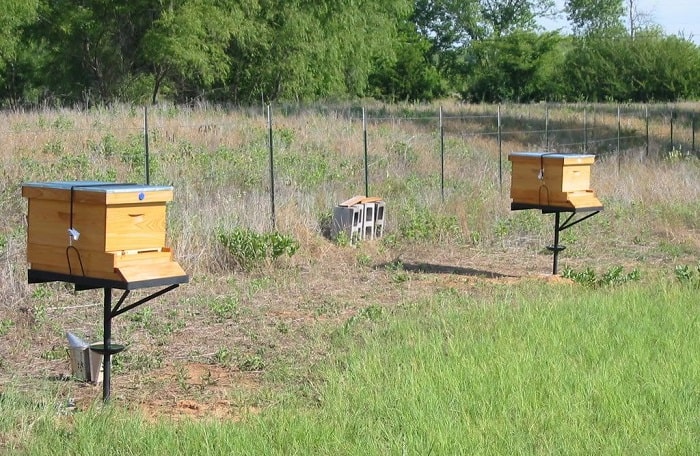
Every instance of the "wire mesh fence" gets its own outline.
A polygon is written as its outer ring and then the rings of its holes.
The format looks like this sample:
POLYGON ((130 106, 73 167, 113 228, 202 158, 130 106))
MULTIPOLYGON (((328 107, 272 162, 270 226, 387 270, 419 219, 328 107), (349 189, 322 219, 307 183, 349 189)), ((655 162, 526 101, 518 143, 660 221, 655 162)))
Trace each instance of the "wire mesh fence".
MULTIPOLYGON (((293 199, 310 206, 331 206, 349 195, 413 190, 419 203, 432 204, 464 191, 466 185, 502 189, 508 172, 507 154, 519 151, 534 151, 623 156, 652 160, 670 156, 696 155, 697 105, 534 104, 530 105, 372 106, 265 106, 243 109, 166 107, 108 109, 85 112, 64 111, 6 114, 2 141, 5 173, 19 175, 21 180, 38 179, 50 180, 81 179, 166 183, 186 180, 190 193, 207 194, 212 202, 223 199, 244 214, 254 212, 260 225, 260 207, 270 213, 266 223, 275 226, 278 197, 284 203, 293 199), (256 212, 247 208, 253 200, 256 212)), ((222 206, 213 204, 210 209, 219 214, 222 206)))

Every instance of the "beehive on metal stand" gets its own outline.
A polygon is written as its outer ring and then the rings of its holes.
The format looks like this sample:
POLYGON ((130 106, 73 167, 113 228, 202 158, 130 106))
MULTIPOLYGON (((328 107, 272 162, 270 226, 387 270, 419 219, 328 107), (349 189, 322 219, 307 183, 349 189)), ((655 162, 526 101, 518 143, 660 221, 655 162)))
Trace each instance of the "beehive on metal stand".
POLYGON ((87 277, 125 283, 186 276, 185 272, 173 258, 173 252, 166 245, 166 203, 173 199, 173 188, 168 186, 148 186, 133 184, 119 184, 89 181, 64 182, 25 183, 22 187, 22 195, 28 199, 27 258, 31 270, 35 270, 61 274, 71 277, 87 277))
POLYGON ((601 203, 590 188, 591 166, 594 162, 595 156, 587 154, 573 154, 530 152, 517 152, 510 154, 508 158, 512 163, 512 177, 510 194, 514 206, 520 205, 538 207, 550 207, 568 209, 573 209, 595 207, 602 207, 601 203))

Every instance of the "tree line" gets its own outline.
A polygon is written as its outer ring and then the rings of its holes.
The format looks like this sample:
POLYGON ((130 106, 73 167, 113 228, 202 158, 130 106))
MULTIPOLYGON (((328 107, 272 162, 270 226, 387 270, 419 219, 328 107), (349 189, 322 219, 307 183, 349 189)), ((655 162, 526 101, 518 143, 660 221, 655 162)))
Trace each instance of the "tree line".
POLYGON ((566 0, 563 12, 570 31, 543 31, 537 19, 556 14, 554 0, 134 0, 0 0, 0 85, 0 106, 7 108, 42 105, 61 106, 103 104, 117 102, 141 103, 206 101, 241 104, 278 101, 342 100, 368 96, 387 101, 427 101, 452 96, 471 102, 600 101, 637 102, 691 100, 700 98, 700 48, 688 37, 665 34, 646 13, 637 11, 636 0, 566 0))

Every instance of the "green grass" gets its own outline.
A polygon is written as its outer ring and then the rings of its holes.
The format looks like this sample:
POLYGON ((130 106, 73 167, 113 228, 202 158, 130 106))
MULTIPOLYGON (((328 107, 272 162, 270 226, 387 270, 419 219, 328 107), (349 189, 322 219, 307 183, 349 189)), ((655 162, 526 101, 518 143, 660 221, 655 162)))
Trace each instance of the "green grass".
POLYGON ((488 285, 469 296, 456 291, 436 294, 433 300, 403 304, 391 310, 375 306, 348 321, 332 339, 334 354, 303 388, 307 395, 288 400, 241 421, 145 422, 139 415, 109 406, 63 415, 45 399, 32 402, 27 396, 7 392, 0 397, 0 442, 20 454, 44 455, 55 454, 196 454, 219 455, 242 454, 420 454, 697 454, 700 450, 700 371, 699 306, 696 288, 659 278, 650 282, 592 289, 577 285, 534 282, 488 285))

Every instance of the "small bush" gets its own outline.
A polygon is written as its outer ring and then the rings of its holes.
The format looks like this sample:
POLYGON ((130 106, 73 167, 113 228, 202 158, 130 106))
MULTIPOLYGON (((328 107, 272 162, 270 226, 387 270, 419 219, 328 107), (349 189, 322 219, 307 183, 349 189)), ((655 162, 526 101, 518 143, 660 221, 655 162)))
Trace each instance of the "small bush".
POLYGON ((359 310, 359 315, 366 318, 371 321, 375 321, 379 320, 382 316, 384 312, 383 308, 379 305, 375 304, 372 304, 364 308, 359 310))
POLYGON ((426 209, 426 210, 417 211, 410 215, 399 227, 399 231, 402 238, 411 241, 436 241, 450 239, 458 241, 462 239, 462 231, 456 216, 437 214, 426 209))
POLYGON ((358 241, 357 236, 353 236, 352 239, 345 231, 341 231, 336 235, 335 239, 335 243, 339 246, 342 247, 346 247, 353 244, 353 242, 357 242, 358 241))
POLYGON ((14 323, 12 320, 8 319, 4 319, 0 320, 0 337, 1 337, 9 333, 10 330, 14 327, 14 323))
POLYGON ((230 364, 233 358, 233 354, 229 348, 225 347, 220 347, 217 351, 213 356, 213 363, 222 365, 226 366, 230 364))
POLYGON ((410 280, 410 275, 405 271, 403 263, 399 260, 397 260, 391 263, 390 263, 385 266, 386 270, 390 272, 391 276, 391 281, 397 284, 406 282, 410 280))
POLYGON ((674 272, 677 279, 682 284, 697 288, 700 288, 700 262, 694 267, 686 265, 680 265, 676 266, 674 272))
MULTIPOLYGON (((133 169, 141 170, 145 165, 145 147, 142 138, 138 136, 131 136, 129 143, 121 144, 118 150, 118 154, 121 161, 129 166, 133 169)), ((150 165, 152 166, 155 164, 151 162, 150 165)))
POLYGON ((239 303, 237 298, 232 296, 221 296, 223 297, 218 297, 209 303, 209 307, 216 317, 218 323, 228 319, 232 319, 237 316, 239 308, 239 303))
POLYGON ((261 356, 257 355, 251 355, 239 362, 238 367, 241 371, 247 372, 262 371, 265 366, 264 362, 261 356))
POLYGON ((630 281, 636 281, 640 279, 640 272, 636 268, 627 274, 623 273, 623 266, 615 266, 605 272, 601 275, 597 275, 591 268, 587 268, 583 271, 577 272, 570 268, 566 267, 562 273, 562 277, 568 278, 576 282, 586 286, 593 287, 611 286, 620 285, 630 281))
POLYGON ((285 235, 278 232, 261 233, 257 233, 251 230, 242 228, 237 228, 230 231, 219 229, 216 234, 218 240, 224 247, 238 265, 245 270, 249 270, 258 265, 274 260, 283 255, 290 257, 294 255, 299 248, 299 243, 289 235, 285 235))

